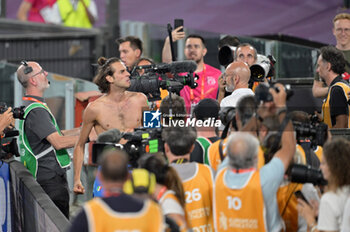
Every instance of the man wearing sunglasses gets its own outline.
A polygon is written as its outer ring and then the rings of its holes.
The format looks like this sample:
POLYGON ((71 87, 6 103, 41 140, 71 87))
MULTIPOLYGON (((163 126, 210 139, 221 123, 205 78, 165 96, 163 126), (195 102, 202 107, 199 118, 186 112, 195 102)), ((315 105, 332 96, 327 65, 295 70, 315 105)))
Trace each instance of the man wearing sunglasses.
POLYGON ((50 84, 47 78, 48 73, 36 62, 29 62, 23 61, 17 70, 17 78, 25 90, 25 95, 23 99, 25 107, 25 111, 24 120, 20 120, 20 137, 19 139, 21 151, 21 160, 51 199, 67 218, 69 218, 69 194, 66 176, 66 169, 70 164, 70 158, 65 148, 73 147, 78 139, 78 134, 79 130, 75 129, 67 131, 60 131, 55 118, 48 107, 43 97, 45 91, 49 88, 50 84))

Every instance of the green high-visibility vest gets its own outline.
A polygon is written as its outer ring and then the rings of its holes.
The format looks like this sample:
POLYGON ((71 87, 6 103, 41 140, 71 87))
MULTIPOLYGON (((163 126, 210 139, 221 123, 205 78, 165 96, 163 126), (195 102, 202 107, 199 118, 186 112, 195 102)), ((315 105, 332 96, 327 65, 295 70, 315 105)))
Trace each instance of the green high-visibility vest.
POLYGON ((213 143, 207 138, 203 137, 197 137, 196 141, 198 141, 203 151, 203 163, 209 165, 208 152, 208 150, 209 146, 213 143))
POLYGON ((19 142, 21 157, 21 161, 34 177, 35 179, 37 175, 38 163, 38 159, 46 155, 52 151, 55 151, 56 158, 61 168, 65 168, 69 166, 71 162, 70 157, 66 149, 55 150, 52 146, 38 154, 34 154, 29 144, 28 139, 25 132, 24 125, 25 119, 31 110, 38 108, 42 108, 46 110, 50 115, 53 123, 58 133, 61 135, 61 132, 54 117, 49 109, 46 105, 39 103, 35 102, 26 107, 24 115, 24 120, 20 120, 19 125, 20 136, 19 137, 19 142))
MULTIPOLYGON (((77 7, 75 10, 70 0, 57 0, 57 2, 62 21, 62 22, 65 26, 72 27, 88 28, 92 28, 92 24, 91 24, 85 9, 81 1, 78 2, 77 7)), ((90 3, 90 0, 83 0, 86 6, 89 7, 90 3)))

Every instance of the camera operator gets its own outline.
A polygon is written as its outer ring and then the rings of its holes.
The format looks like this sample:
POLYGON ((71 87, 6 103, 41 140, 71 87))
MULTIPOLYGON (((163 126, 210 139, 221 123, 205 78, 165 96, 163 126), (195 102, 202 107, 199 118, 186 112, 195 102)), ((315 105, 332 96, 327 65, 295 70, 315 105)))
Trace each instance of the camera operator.
POLYGON ((14 121, 12 109, 10 106, 4 113, 0 114, 0 134, 2 138, 5 129, 10 126, 14 127, 14 121))
POLYGON ((316 231, 340 231, 340 228, 345 204, 350 192, 350 170, 348 166, 350 162, 350 142, 343 138, 335 138, 326 142, 323 148, 323 159, 320 167, 324 177, 328 182, 328 191, 322 195, 318 211, 318 219, 316 222, 317 208, 313 208, 304 201, 300 199, 297 201, 299 202, 298 209, 300 214, 304 217, 307 222, 309 231, 315 232, 316 231))
POLYGON ((141 126, 142 114, 143 110, 149 109, 146 96, 142 93, 125 91, 130 87, 130 75, 122 61, 119 59, 114 57, 107 59, 103 57, 98 58, 99 70, 93 82, 98 85, 100 90, 104 95, 89 104, 85 110, 83 116, 83 123, 79 139, 75 147, 73 160, 74 166, 74 192, 78 194, 83 194, 85 191, 80 179, 80 174, 83 162, 84 146, 93 127, 98 135, 105 131, 115 128, 122 132, 129 132, 141 126))
POLYGON ((126 36, 128 37, 116 39, 116 42, 119 47, 119 53, 121 61, 126 65, 128 71, 131 72, 138 59, 140 59, 141 56, 143 51, 143 46, 142 42, 138 37, 132 36, 126 36))
POLYGON ((345 69, 345 61, 344 56, 341 51, 332 46, 329 46, 321 48, 317 63, 317 71, 319 75, 326 83, 329 88, 328 95, 326 99, 323 104, 322 108, 323 122, 327 124, 329 128, 349 128, 350 124, 350 105, 346 102, 350 99, 348 99, 348 94, 350 91, 350 86, 343 80, 341 76, 345 69))
POLYGON ((20 120, 19 128, 20 132, 19 142, 21 150, 24 152, 21 156, 21 160, 37 181, 52 200, 67 218, 69 218, 69 194, 68 185, 66 177, 66 169, 71 163, 69 155, 65 148, 73 147, 77 140, 79 131, 80 130, 76 129, 61 132, 53 115, 44 101, 43 94, 49 88, 50 84, 47 78, 48 73, 36 62, 29 62, 23 61, 17 70, 17 74, 18 80, 25 90, 24 104, 26 107, 24 113, 24 120, 20 120))

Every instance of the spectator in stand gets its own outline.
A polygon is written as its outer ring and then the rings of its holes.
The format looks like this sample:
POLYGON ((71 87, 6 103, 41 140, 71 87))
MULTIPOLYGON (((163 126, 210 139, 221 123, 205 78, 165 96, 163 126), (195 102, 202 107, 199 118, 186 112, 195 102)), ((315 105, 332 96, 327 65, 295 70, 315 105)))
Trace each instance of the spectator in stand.
POLYGON ((54 23, 59 24, 60 22, 60 18, 58 12, 56 7, 55 9, 56 0, 49 1, 47 0, 23 0, 18 10, 17 14, 17 18, 22 21, 28 21, 42 23, 54 23))
MULTIPOLYGON (((350 13, 340 13, 335 16, 333 20, 333 34, 336 40, 336 48, 341 51, 344 55, 346 61, 345 72, 343 74, 343 78, 349 81, 350 65, 350 13)), ((316 97, 323 98, 327 96, 328 91, 328 87, 322 80, 318 73, 316 72, 314 79, 312 90, 313 96, 316 97)))

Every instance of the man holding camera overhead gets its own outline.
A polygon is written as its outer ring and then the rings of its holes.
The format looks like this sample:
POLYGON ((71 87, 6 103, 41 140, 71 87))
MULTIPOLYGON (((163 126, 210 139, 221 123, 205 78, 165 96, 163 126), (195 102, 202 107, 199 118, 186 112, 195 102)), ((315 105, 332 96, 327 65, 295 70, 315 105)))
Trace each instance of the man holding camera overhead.
POLYGON ((78 129, 61 132, 53 115, 44 100, 43 96, 45 91, 49 88, 50 84, 47 78, 48 73, 36 62, 29 62, 23 61, 17 70, 17 78, 25 90, 25 95, 23 98, 25 107, 24 120, 21 120, 19 125, 20 135, 19 139, 21 152, 21 160, 51 199, 67 218, 69 218, 69 193, 66 175, 66 169, 70 164, 70 158, 65 148, 73 147, 77 140, 78 129))

